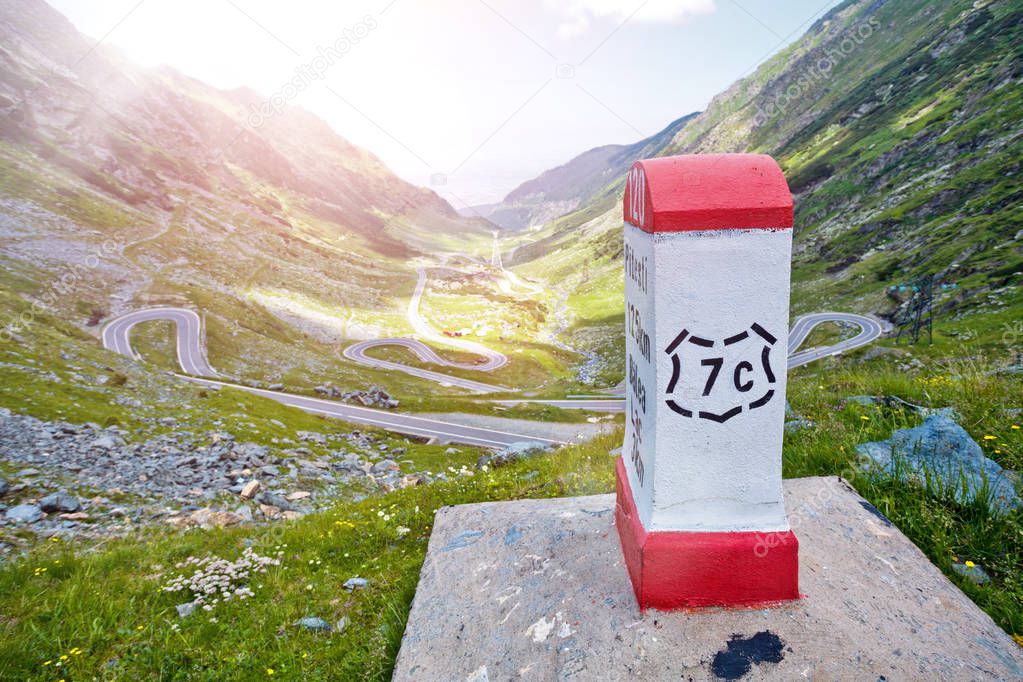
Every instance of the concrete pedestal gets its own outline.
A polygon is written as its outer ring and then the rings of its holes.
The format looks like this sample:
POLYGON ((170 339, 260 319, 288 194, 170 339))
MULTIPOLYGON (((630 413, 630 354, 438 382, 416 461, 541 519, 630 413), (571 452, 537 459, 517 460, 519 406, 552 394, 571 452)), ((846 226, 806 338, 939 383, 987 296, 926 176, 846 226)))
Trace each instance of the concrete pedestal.
MULTIPOLYGON (((799 583, 803 598, 771 607, 640 613, 623 560, 614 521, 614 495, 549 500, 475 504, 440 509, 395 669, 395 680, 618 680, 759 679, 966 680, 1023 678, 1023 652, 994 622, 943 576, 911 542, 838 478, 808 478, 784 481, 785 502, 792 528, 799 536, 799 583)), ((772 551, 772 536, 766 533, 760 553, 772 551)))

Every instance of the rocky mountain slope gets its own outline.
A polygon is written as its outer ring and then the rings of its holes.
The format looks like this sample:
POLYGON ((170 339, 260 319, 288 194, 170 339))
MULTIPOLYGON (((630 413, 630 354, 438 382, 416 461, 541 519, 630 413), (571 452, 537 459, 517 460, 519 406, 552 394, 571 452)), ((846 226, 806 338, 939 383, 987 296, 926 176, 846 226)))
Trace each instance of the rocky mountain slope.
MULTIPOLYGON (((326 378, 370 384, 374 378, 338 359, 335 345, 344 339, 405 332, 404 306, 417 278, 407 260, 449 248, 489 252, 492 224, 462 217, 433 192, 404 183, 370 153, 347 142, 316 116, 294 106, 268 107, 264 97, 249 90, 220 91, 167 68, 142 69, 77 32, 67 20, 41 0, 1 0, 0 11, 0 323, 28 345, 34 340, 31 319, 18 320, 25 304, 94 333, 107 316, 145 305, 186 305, 204 313, 213 366, 226 374, 315 385, 326 378)), ((138 329, 141 342, 155 347, 169 337, 169 328, 148 324, 138 329)))
POLYGON ((635 160, 654 155, 665 147, 696 114, 690 114, 674 121, 654 135, 629 145, 613 144, 593 148, 577 156, 565 164, 549 170, 517 187, 499 203, 474 207, 465 211, 470 215, 481 215, 503 228, 512 230, 541 225, 592 201, 609 185, 615 185, 635 160))
MULTIPOLYGON (((719 95, 654 155, 712 152, 767 152, 779 159, 795 195, 796 215, 793 297, 794 312, 840 307, 898 318, 909 286, 919 276, 933 275, 938 283, 936 303, 943 339, 978 338, 995 347, 1023 306, 1020 277, 1023 267, 1020 221, 1023 216, 1020 169, 1023 134, 1023 8, 1013 2, 849 0, 815 23, 805 35, 719 95)), ((514 262, 524 272, 569 282, 579 329, 604 322, 612 301, 621 310, 621 180, 613 191, 598 196, 573 213, 556 220, 514 252, 514 262)))

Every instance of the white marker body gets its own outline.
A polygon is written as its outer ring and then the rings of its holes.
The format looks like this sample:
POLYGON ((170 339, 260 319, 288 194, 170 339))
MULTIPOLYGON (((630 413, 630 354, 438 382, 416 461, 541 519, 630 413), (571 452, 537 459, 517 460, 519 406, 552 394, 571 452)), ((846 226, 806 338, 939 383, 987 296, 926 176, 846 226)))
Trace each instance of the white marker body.
POLYGON ((623 460, 642 526, 648 531, 788 531, 782 493, 782 452, 786 375, 791 245, 792 229, 726 229, 649 233, 626 223, 626 431, 623 460))

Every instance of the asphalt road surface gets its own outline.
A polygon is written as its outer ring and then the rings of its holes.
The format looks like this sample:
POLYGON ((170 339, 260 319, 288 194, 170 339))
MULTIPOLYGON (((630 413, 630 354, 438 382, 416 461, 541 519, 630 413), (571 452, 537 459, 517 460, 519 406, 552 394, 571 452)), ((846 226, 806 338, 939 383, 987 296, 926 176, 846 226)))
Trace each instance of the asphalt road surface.
POLYGON ((133 327, 142 322, 163 320, 175 323, 177 332, 176 337, 176 351, 179 364, 186 375, 212 377, 219 376, 208 362, 204 350, 202 322, 199 316, 192 310, 166 307, 168 308, 153 308, 129 313, 115 319, 105 325, 102 331, 102 342, 105 348, 138 360, 138 356, 133 349, 130 342, 130 332, 133 327))
MULTIPOLYGON (((869 344, 881 336, 886 331, 881 322, 871 317, 848 313, 824 312, 801 316, 794 321, 790 331, 788 343, 788 368, 792 369, 825 357, 836 355, 869 344), (826 322, 841 322, 859 326, 860 332, 855 336, 833 345, 796 352, 815 327, 826 322)), ((545 404, 564 409, 583 409, 602 412, 624 412, 624 397, 605 398, 556 400, 501 400, 500 404, 511 405, 528 402, 545 404)), ((625 393, 624 383, 616 387, 615 394, 621 396, 625 393)))
POLYGON ((435 343, 475 354, 483 359, 479 362, 468 363, 452 361, 444 358, 420 340, 406 337, 399 337, 369 340, 356 343, 345 348, 342 354, 348 359, 368 367, 401 372, 448 386, 454 386, 482 394, 509 391, 505 387, 457 377, 404 364, 370 357, 365 351, 376 347, 399 346, 408 349, 424 362, 440 366, 488 372, 498 369, 508 363, 507 356, 468 339, 448 337, 438 334, 421 315, 419 309, 427 278, 425 268, 417 268, 418 279, 406 313, 408 321, 419 336, 435 343))
POLYGON ((204 385, 234 387, 312 413, 341 419, 348 422, 376 427, 403 434, 433 439, 439 443, 458 443, 495 448, 501 448, 512 444, 529 441, 547 445, 563 445, 564 441, 460 424, 395 412, 345 404, 335 401, 249 387, 225 382, 189 377, 184 378, 204 385))
MULTIPOLYGON (((178 360, 186 379, 212 386, 229 386, 268 398, 316 414, 339 418, 353 423, 364 424, 403 434, 428 438, 444 443, 458 443, 499 448, 514 443, 526 441, 558 446, 561 441, 399 413, 350 405, 334 401, 262 389, 198 377, 217 377, 217 373, 209 364, 205 356, 201 319, 193 311, 177 308, 153 308, 127 314, 111 321, 102 330, 103 347, 134 359, 139 359, 130 342, 130 329, 141 321, 166 320, 176 323, 178 360)), ((798 318, 789 333, 789 368, 862 346, 878 338, 885 331, 879 322, 869 317, 844 313, 819 313, 798 318), (861 331, 857 336, 827 347, 794 353, 816 325, 834 320, 859 325, 861 331)), ((596 398, 592 399, 499 401, 504 404, 527 402, 543 403, 566 409, 584 409, 600 412, 622 412, 625 401, 621 398, 596 398)), ((409 339, 398 340, 392 339, 387 342, 408 341, 407 347, 421 357, 421 346, 434 355, 433 351, 420 342, 409 339)), ((389 363, 395 365, 394 369, 419 376, 408 370, 417 370, 408 366, 367 358, 382 367, 389 363)), ((454 378, 431 372, 452 385, 459 385, 454 378)), ((490 391, 500 388, 465 380, 457 381, 473 383, 490 391)))
POLYGON ((788 346, 789 357, 788 362, 789 369, 801 366, 822 358, 839 354, 869 344, 884 334, 885 329, 881 322, 871 317, 847 313, 823 312, 801 316, 795 320, 790 331, 788 346), (803 343, 815 326, 826 322, 840 322, 860 326, 860 332, 855 336, 833 345, 820 348, 813 348, 798 352, 795 352, 803 343))
POLYGON ((111 321, 103 327, 102 342, 105 348, 137 360, 140 359, 130 343, 130 331, 137 324, 148 321, 165 320, 175 323, 177 331, 177 353, 179 363, 186 378, 197 383, 213 386, 229 386, 268 398, 316 414, 339 418, 349 422, 383 428, 394 432, 433 439, 441 443, 458 443, 498 448, 524 441, 559 446, 563 441, 476 427, 382 410, 373 409, 322 399, 261 389, 198 377, 215 377, 219 374, 210 366, 205 356, 201 320, 194 311, 175 308, 153 308, 127 314, 111 321))

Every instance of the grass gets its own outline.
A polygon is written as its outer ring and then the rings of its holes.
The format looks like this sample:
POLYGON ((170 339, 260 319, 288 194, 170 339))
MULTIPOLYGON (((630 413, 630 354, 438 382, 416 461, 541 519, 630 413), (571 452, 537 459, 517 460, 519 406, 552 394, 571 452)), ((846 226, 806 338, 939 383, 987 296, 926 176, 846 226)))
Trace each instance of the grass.
POLYGON ((588 494, 610 490, 613 475, 608 450, 615 446, 615 436, 494 471, 336 506, 334 510, 287 524, 222 531, 156 534, 122 540, 90 554, 56 542, 41 548, 26 559, 0 570, 0 628, 3 644, 0 653, 0 679, 54 680, 53 663, 76 647, 83 653, 69 656, 59 675, 71 680, 100 675, 119 678, 249 680, 273 675, 285 679, 388 679, 414 591, 435 511, 442 505, 500 499, 588 494), (284 550, 284 563, 253 582, 254 598, 179 620, 173 606, 184 599, 160 592, 160 587, 176 574, 173 565, 191 555, 217 554, 233 560, 248 542, 262 555, 284 550), (351 620, 344 633, 318 637, 291 625, 308 614, 335 621, 345 614, 351 620), (370 586, 348 595, 340 585, 353 575, 367 578, 370 586), (408 527, 411 532, 399 538, 397 527, 408 527))
MULTIPOLYGON (((440 506, 481 501, 606 493, 613 491, 613 460, 607 453, 620 444, 621 431, 502 468, 355 501, 342 501, 329 511, 279 525, 180 533, 153 531, 90 549, 47 542, 0 572, 0 679, 54 680, 53 661, 69 656, 59 675, 70 680, 96 676, 111 678, 246 680, 271 676, 283 679, 389 679, 430 533, 433 514, 440 506), (283 564, 253 582, 254 598, 179 619, 173 607, 186 599, 159 590, 176 572, 173 565, 191 555, 213 554, 234 560, 249 545, 262 554, 284 551, 283 564), (334 622, 347 615, 349 624, 342 633, 316 636, 291 625, 307 615, 334 622), (340 586, 353 575, 369 579, 369 587, 348 594, 340 586)), ((858 490, 909 536, 939 568, 1010 633, 1023 634, 1023 520, 1019 511, 997 517, 980 504, 960 505, 947 492, 852 472, 856 444, 888 437, 893 429, 915 425, 920 418, 909 411, 861 405, 844 400, 853 395, 895 395, 920 405, 956 407, 965 428, 1006 468, 1023 468, 1023 432, 1010 412, 1023 392, 1021 377, 989 373, 987 364, 965 359, 947 360, 941 370, 913 375, 899 369, 894 360, 861 361, 849 358, 797 369, 790 377, 789 397, 795 412, 812 420, 816 426, 785 437, 784 476, 847 475, 858 490), (977 562, 993 577, 991 583, 980 587, 950 571, 954 560, 977 562)), ((421 456, 420 465, 435 470, 472 463, 471 451, 453 457, 439 448, 421 456)))

